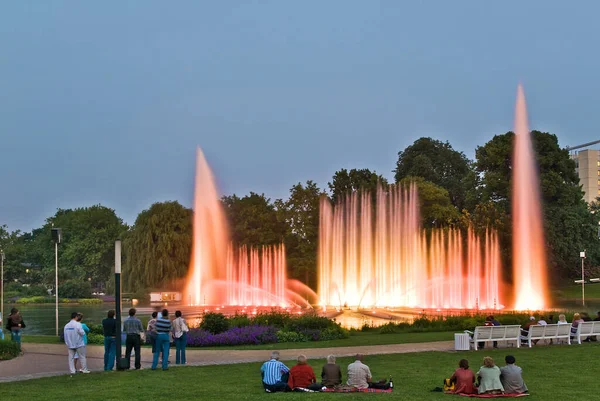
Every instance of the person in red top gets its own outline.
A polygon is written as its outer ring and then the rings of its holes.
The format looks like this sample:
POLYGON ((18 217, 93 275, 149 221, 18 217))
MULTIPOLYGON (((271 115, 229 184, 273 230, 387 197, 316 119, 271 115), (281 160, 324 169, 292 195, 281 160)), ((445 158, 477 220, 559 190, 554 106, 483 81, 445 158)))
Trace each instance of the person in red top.
POLYGON ((453 374, 450 379, 454 384, 455 382, 455 387, 452 393, 459 394, 477 394, 477 389, 474 385, 475 380, 475 376, 472 370, 469 369, 469 365, 467 359, 463 359, 459 361, 459 367, 453 374))
POLYGON ((288 385, 294 390, 297 389, 307 389, 315 391, 320 391, 320 385, 316 381, 316 377, 312 367, 307 364, 307 359, 305 355, 300 355, 297 359, 298 363, 293 367, 290 370, 288 385))

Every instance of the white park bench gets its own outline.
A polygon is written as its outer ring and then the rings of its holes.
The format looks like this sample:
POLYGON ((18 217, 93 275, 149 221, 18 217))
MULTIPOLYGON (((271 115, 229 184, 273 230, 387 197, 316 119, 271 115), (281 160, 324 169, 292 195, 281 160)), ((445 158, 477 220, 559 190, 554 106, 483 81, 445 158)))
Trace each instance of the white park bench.
POLYGON ((571 332, 571 325, 567 324, 549 324, 545 325, 533 325, 529 327, 529 331, 527 337, 526 337, 529 347, 532 347, 532 342, 538 340, 553 340, 566 339, 568 344, 571 344, 570 340, 571 332))
POLYGON ((578 343, 581 344, 582 340, 582 337, 586 338, 590 336, 596 336, 596 335, 600 336, 600 321, 589 321, 587 322, 582 322, 578 324, 576 332, 574 336, 578 343))
MULTIPOLYGON (((477 326, 472 334, 471 342, 473 343, 474 350, 478 350, 478 343, 481 342, 508 341, 516 341, 517 347, 518 349, 520 346, 520 338, 521 330, 520 325, 502 325, 500 326, 477 326)), ((465 331, 470 333, 469 331, 465 331)))

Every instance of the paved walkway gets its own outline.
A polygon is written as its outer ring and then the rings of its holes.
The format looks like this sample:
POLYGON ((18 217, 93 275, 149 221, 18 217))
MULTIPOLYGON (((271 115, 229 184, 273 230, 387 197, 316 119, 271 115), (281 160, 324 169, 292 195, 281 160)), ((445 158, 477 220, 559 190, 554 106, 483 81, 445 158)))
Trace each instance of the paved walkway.
MULTIPOLYGON (((5 382, 25 380, 43 377, 63 375, 68 373, 67 350, 63 344, 43 344, 23 343, 24 355, 9 361, 0 361, 0 383, 5 382)), ((343 347, 302 349, 285 349, 280 351, 282 360, 293 360, 300 354, 305 354, 310 359, 322 359, 331 353, 338 357, 354 355, 358 353, 367 354, 389 354, 434 351, 453 351, 454 341, 437 342, 343 347)), ((266 361, 271 350, 201 350, 188 348, 186 352, 187 366, 194 366, 241 363, 266 361)), ((92 345, 87 347, 87 354, 88 368, 93 371, 103 371, 103 346, 92 345)), ((152 357, 151 348, 142 348, 142 368, 150 368, 152 357)), ((170 361, 174 363, 174 348, 170 353, 170 361)))

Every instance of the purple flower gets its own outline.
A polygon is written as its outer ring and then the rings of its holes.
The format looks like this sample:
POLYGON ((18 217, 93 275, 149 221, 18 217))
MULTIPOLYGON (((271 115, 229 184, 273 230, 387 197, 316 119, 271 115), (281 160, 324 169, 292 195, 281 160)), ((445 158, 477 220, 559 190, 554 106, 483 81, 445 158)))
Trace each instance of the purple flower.
POLYGON ((236 327, 232 328, 224 332, 217 334, 213 334, 207 331, 200 329, 191 329, 188 334, 187 339, 187 345, 193 347, 221 346, 222 345, 242 345, 277 343, 276 328, 272 326, 266 326, 250 325, 252 326, 236 327))

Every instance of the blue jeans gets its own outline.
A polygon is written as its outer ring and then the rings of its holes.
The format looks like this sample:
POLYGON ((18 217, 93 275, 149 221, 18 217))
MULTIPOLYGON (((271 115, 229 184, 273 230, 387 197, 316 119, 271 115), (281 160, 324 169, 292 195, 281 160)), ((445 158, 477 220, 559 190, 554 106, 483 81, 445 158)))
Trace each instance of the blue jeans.
POLYGON ((174 340, 176 347, 176 364, 185 364, 186 362, 186 351, 187 337, 187 333, 183 332, 182 336, 174 340))
POLYGON ((158 333, 156 340, 156 351, 153 356, 152 368, 153 370, 157 368, 159 355, 162 350, 162 369, 164 370, 168 369, 168 362, 170 342, 170 338, 168 333, 158 333))
POLYGON ((109 371, 113 370, 115 362, 116 354, 116 337, 104 336, 104 370, 109 371))
POLYGON ((11 332, 11 341, 17 342, 19 345, 19 349, 21 345, 21 330, 19 329, 12 329, 11 332))
POLYGON ((5 337, 4 336, 3 330, 0 328, 0 340, 4 340, 5 337))
POLYGON ((156 338, 157 334, 155 333, 151 333, 149 336, 151 347, 152 345, 152 353, 153 355, 156 351, 156 338))

